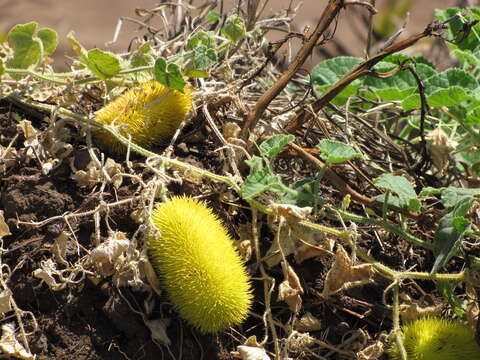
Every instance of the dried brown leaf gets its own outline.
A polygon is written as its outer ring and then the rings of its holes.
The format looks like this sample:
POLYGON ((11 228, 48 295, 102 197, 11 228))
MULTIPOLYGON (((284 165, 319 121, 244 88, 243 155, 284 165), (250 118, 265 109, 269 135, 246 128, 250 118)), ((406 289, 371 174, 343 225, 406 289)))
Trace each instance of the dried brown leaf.
POLYGON ((3 210, 0 210, 0 239, 4 238, 3 237, 11 235, 11 233, 9 230, 9 228, 5 221, 4 217, 3 213, 4 214, 3 210))
POLYGON ((304 291, 300 283, 298 276, 290 265, 282 262, 282 267, 284 270, 284 281, 279 285, 278 294, 278 301, 285 301, 288 305, 290 309, 293 313, 297 313, 300 309, 302 301, 301 295, 303 295, 304 291))
POLYGON ((373 266, 369 264, 353 265, 351 264, 352 262, 343 246, 338 245, 335 262, 327 274, 322 295, 326 298, 343 290, 356 286, 360 286, 369 283, 373 281, 372 277, 374 272, 373 266))

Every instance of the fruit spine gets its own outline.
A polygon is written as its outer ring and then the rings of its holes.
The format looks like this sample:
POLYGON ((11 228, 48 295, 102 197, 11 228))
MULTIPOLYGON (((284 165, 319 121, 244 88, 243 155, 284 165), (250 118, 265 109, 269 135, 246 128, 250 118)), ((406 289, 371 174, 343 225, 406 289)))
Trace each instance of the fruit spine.
MULTIPOLYGON (((170 89, 156 81, 148 81, 137 85, 131 88, 101 109, 96 113, 95 120, 104 124, 116 126, 120 134, 126 137, 131 137, 131 141, 141 146, 146 147, 159 143, 168 141, 178 128, 192 107, 191 89, 186 85, 184 93, 170 89)), ((105 131, 99 130, 96 134, 96 138, 100 144, 115 152, 121 152, 125 150, 125 146, 105 131)))
POLYGON ((218 218, 200 201, 185 197, 173 197, 172 199, 158 205, 152 215, 152 221, 162 235, 157 238, 150 238, 148 242, 148 251, 150 260, 171 300, 181 317, 204 333, 213 333, 242 322, 247 316, 252 297, 248 274, 243 262, 236 250, 232 240, 218 218))
MULTIPOLYGON (((441 318, 426 317, 411 322, 402 327, 402 332, 404 339, 404 345, 407 355, 407 360, 467 360, 480 359, 480 347, 475 340, 475 332, 473 328, 455 321, 441 318)), ((395 360, 400 360, 401 358, 396 342, 394 342, 389 350, 390 359, 395 360)))

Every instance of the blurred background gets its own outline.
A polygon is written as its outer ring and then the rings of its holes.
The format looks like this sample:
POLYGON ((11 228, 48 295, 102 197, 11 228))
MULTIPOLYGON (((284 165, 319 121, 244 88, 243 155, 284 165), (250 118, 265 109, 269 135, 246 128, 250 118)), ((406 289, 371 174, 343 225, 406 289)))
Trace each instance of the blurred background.
MULTIPOLYGON (((0 0, 0 33, 5 34, 15 24, 37 21, 40 27, 49 27, 57 31, 60 37, 60 44, 54 55, 54 67, 58 70, 67 70, 68 56, 74 56, 66 40, 67 32, 74 30, 77 39, 88 49, 96 47, 116 52, 126 52, 133 37, 141 35, 144 30, 138 33, 139 26, 130 21, 124 22, 117 42, 109 46, 105 44, 113 39, 119 17, 127 17, 133 19, 141 19, 135 12, 135 8, 153 9, 160 1, 150 0, 117 0, 113 1, 101 0, 0 0)), ((408 21, 403 36, 422 31, 433 18, 435 8, 444 8, 456 6, 478 5, 476 1, 454 0, 426 0, 422 1, 406 0, 376 0, 376 8, 380 11, 375 17, 375 27, 379 43, 400 29, 409 13, 408 21)), ((362 6, 350 6, 340 16, 334 40, 318 51, 306 66, 310 67, 322 58, 340 55, 364 56, 367 31, 365 24, 368 13, 362 6)), ((314 27, 328 0, 304 0, 291 29, 302 33, 307 26, 314 27)), ((288 0, 270 0, 265 9, 264 14, 285 9, 292 3, 294 8, 301 2, 288 0)), ((224 12, 228 12, 238 5, 238 0, 225 0, 224 12)), ((171 0, 171 2, 191 3, 194 7, 206 2, 205 0, 194 1, 178 0, 171 0)), ((430 48, 427 43, 422 49, 421 43, 416 50, 417 54, 428 53, 430 48)), ((272 40, 279 39, 286 34, 278 32, 271 32, 270 36, 272 40)), ((284 58, 284 62, 288 63, 288 55, 285 49, 284 58)))

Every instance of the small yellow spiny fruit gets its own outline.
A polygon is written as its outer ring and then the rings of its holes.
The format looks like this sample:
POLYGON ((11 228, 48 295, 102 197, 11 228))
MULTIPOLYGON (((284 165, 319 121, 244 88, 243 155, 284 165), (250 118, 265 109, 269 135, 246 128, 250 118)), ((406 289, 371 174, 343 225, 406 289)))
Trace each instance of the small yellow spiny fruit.
MULTIPOLYGON (((96 113, 95 120, 108 125, 118 126, 119 133, 126 137, 131 137, 131 141, 143 147, 148 147, 154 144, 168 141, 173 135, 192 107, 191 89, 186 85, 183 93, 170 89, 156 81, 148 81, 137 85, 131 88, 101 109, 96 113)), ((100 144, 115 152, 125 151, 126 147, 117 140, 110 134, 99 129, 96 133, 96 138, 100 144)))
POLYGON ((200 201, 186 197, 173 197, 172 199, 158 205, 152 215, 152 220, 162 237, 148 239, 148 252, 150 260, 171 300, 181 317, 204 333, 212 333, 240 323, 247 317, 252 297, 249 278, 243 262, 236 250, 232 240, 218 218, 200 201))
MULTIPOLYGON (((407 355, 407 360, 469 360, 480 359, 480 347, 475 340, 475 332, 473 328, 455 321, 441 318, 426 317, 407 323, 401 330, 404 337, 404 345, 407 355)), ((394 340, 388 352, 391 360, 400 360, 401 358, 396 342, 394 340)))

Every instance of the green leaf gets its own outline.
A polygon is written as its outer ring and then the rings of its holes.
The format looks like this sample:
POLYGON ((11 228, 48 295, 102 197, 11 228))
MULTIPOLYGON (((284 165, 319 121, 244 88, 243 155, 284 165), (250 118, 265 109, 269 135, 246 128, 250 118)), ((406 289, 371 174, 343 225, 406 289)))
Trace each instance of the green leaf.
POLYGON ((212 11, 207 14, 207 19, 210 24, 217 24, 221 17, 221 14, 217 12, 212 11))
POLYGON ((114 76, 118 74, 121 69, 119 59, 114 54, 97 49, 93 49, 88 51, 86 65, 92 72, 96 76, 101 80, 105 80, 114 76))
POLYGON ((460 247, 463 236, 470 226, 470 222, 463 217, 468 211, 473 202, 472 199, 466 198, 456 204, 453 210, 440 219, 439 223, 439 227, 435 233, 434 238, 434 247, 433 252, 435 256, 435 261, 431 273, 433 274, 438 272, 457 252, 460 247))
MULTIPOLYGON (((402 204, 400 203, 400 199, 396 196, 392 194, 389 194, 388 199, 388 205, 392 206, 401 207, 402 207, 402 204)), ((381 194, 373 197, 377 202, 384 203, 386 198, 386 194, 381 194)))
POLYGON ((9 44, 14 50, 14 54, 12 59, 7 64, 8 67, 22 69, 26 69, 33 65, 37 64, 40 59, 43 55, 43 45, 41 41, 34 36, 37 26, 37 22, 32 22, 25 24, 20 24, 16 25, 9 31, 7 36, 9 44))
POLYGON ((73 31, 70 31, 67 35, 67 39, 71 46, 74 53, 82 59, 82 61, 86 61, 88 55, 86 50, 85 49, 76 39, 73 31))
POLYGON ((427 97, 427 101, 430 107, 434 107, 449 106, 447 107, 458 105, 464 101, 472 98, 465 90, 464 88, 457 86, 453 86, 446 89, 441 89, 434 92, 427 97))
POLYGON ((459 49, 455 49, 451 52, 457 57, 461 64, 465 67, 471 67, 480 68, 480 56, 479 51, 474 52, 468 49, 464 50, 459 49))
POLYGON ((434 70, 436 69, 434 65, 424 57, 422 56, 414 56, 400 53, 396 53, 388 56, 383 59, 380 63, 388 62, 391 63, 399 65, 400 64, 405 62, 410 59, 412 64, 413 65, 417 65, 421 64, 430 67, 434 70))
POLYGON ((329 85, 330 86, 337 82, 355 66, 361 62, 363 62, 361 58, 342 56, 332 58, 321 62, 315 66, 312 70, 311 75, 311 82, 317 86, 329 85))
POLYGON ((218 57, 216 51, 203 45, 198 45, 193 51, 193 65, 194 69, 204 70, 207 69, 218 62, 218 57))
MULTIPOLYGON (((154 65, 155 60, 150 45, 147 43, 142 44, 137 50, 133 52, 130 58, 130 67, 135 68, 154 65)), ((141 71, 133 73, 133 77, 139 82, 147 81, 151 79, 152 75, 152 70, 146 70, 145 71, 141 71)))
POLYGON ((422 189, 423 190, 419 193, 418 197, 419 196, 436 195, 442 194, 442 192, 446 189, 444 188, 440 188, 426 187, 422 189))
POLYGON ((0 77, 3 75, 4 71, 4 67, 2 59, 0 59, 0 77))
MULTIPOLYGON (((393 101, 402 100, 416 91, 417 87, 417 82, 409 70, 403 70, 396 73, 396 74, 387 78, 378 78, 371 76, 365 78, 364 84, 374 91, 374 92, 384 100, 389 101, 393 101)), ((418 76, 423 80, 427 79, 437 73, 435 69, 428 65, 421 63, 415 65, 415 70, 418 76)), ((379 72, 387 72, 397 67, 393 64, 388 62, 380 62, 375 66, 375 70, 379 72)))
POLYGON ((437 291, 441 294, 448 304, 450 304, 457 316, 461 317, 465 314, 466 310, 466 302, 461 300, 455 295, 454 291, 457 285, 457 282, 453 281, 442 280, 438 280, 436 283, 437 291))
POLYGON ((166 60, 162 58, 158 58, 155 62, 154 69, 154 76, 157 81, 166 86, 172 89, 177 90, 183 93, 185 85, 186 84, 184 80, 181 72, 179 68, 176 64, 170 63, 167 64, 166 60))
POLYGON ((420 207, 420 203, 415 192, 411 183, 404 177, 400 176, 396 176, 392 174, 384 174, 374 180, 374 183, 379 187, 398 195, 399 203, 400 207, 408 208, 411 211, 418 211, 420 207))
POLYGON ((480 124, 480 104, 476 105, 473 105, 467 113, 465 117, 465 124, 469 126, 475 127, 476 125, 480 124))
POLYGON ((253 172, 259 171, 264 169, 264 162, 262 158, 258 156, 254 155, 250 160, 245 160, 245 162, 250 168, 250 173, 255 173, 253 172))
POLYGON ((426 94, 430 94, 440 89, 447 89, 453 86, 458 86, 465 89, 475 90, 478 86, 478 82, 472 75, 465 71, 460 69, 452 68, 437 74, 429 78, 425 81, 425 90, 426 94))
MULTIPOLYGON (((460 69, 450 69, 430 77, 424 83, 427 100, 428 104, 433 107, 448 106, 452 106, 457 105, 466 100, 473 98, 472 91, 478 88, 478 82, 472 75, 460 69)), ((420 107, 421 103, 417 88, 417 93, 409 96, 401 103, 404 110, 411 110, 420 107)))
POLYGON ((194 69, 186 69, 185 71, 184 69, 183 75, 190 78, 207 78, 210 76, 209 73, 206 72, 202 70, 194 69))
POLYGON ((273 174, 269 169, 265 168, 264 169, 251 173, 245 180, 243 184, 241 192, 243 198, 247 200, 253 198, 266 191, 271 190, 276 190, 276 188, 282 185, 279 175, 273 174))
MULTIPOLYGON (((362 61, 362 59, 353 57, 340 56, 323 61, 315 66, 312 70, 311 77, 311 81, 316 87, 319 93, 322 93, 335 84, 356 65, 362 61)), ((333 102, 334 104, 341 105, 345 103, 347 98, 355 94, 362 83, 362 80, 358 79, 350 84, 337 95, 333 102)))
POLYGON ((266 157, 272 160, 276 158, 285 145, 294 140, 295 136, 291 135, 278 134, 271 137, 260 144, 259 149, 261 154, 266 157))
POLYGON ((303 179, 293 184, 291 188, 294 192, 286 192, 283 197, 280 198, 279 203, 292 204, 301 207, 314 206, 316 201, 316 205, 322 205, 326 202, 318 196, 318 183, 316 179, 303 179))
POLYGON ((225 22, 224 26, 222 27, 221 34, 229 40, 235 43, 242 39, 246 37, 246 28, 244 20, 236 14, 233 14, 228 17, 225 22))
MULTIPOLYGON (((480 176, 480 152, 477 150, 467 149, 456 154, 455 159, 463 164, 461 165, 471 169, 474 175, 480 176)), ((462 145, 463 145, 467 148, 470 146, 478 144, 478 141, 472 140, 474 141, 464 141, 462 145)))
POLYGON ((480 20, 480 8, 474 8, 460 9, 458 8, 451 8, 443 10, 436 10, 435 15, 438 20, 444 21, 460 13, 461 17, 447 23, 448 29, 448 38, 453 41, 456 45, 449 45, 454 48, 457 47, 462 50, 470 50, 474 51, 480 47, 480 44, 478 36, 480 33, 480 23, 477 24, 472 28, 467 37, 464 36, 465 32, 463 31, 464 23, 473 20, 480 20), (464 14, 468 14, 465 18, 464 14))
POLYGON ((458 204, 466 200, 473 201, 474 197, 480 195, 480 189, 457 188, 453 187, 447 187, 442 193, 441 199, 444 206, 449 207, 454 207, 458 204))
POLYGON ((324 139, 315 147, 321 152, 321 158, 325 160, 326 162, 331 164, 344 162, 350 160, 354 158, 361 158, 362 154, 358 153, 354 148, 347 144, 341 142, 324 139))
POLYGON ((38 31, 37 35, 42 42, 43 44, 44 55, 51 55, 55 50, 58 44, 58 36, 57 32, 52 29, 48 28, 43 28, 38 31))
POLYGON ((153 56, 152 50, 149 44, 148 43, 144 43, 143 45, 139 47, 136 51, 133 52, 130 58, 130 65, 132 68, 153 65, 155 60, 153 56))
POLYGON ((188 50, 192 50, 201 45, 205 46, 205 47, 214 49, 215 47, 215 35, 213 32, 209 31, 201 30, 199 30, 193 34, 188 40, 187 45, 188 50))

